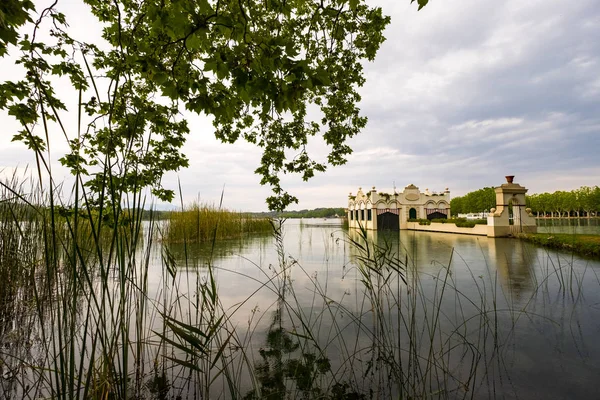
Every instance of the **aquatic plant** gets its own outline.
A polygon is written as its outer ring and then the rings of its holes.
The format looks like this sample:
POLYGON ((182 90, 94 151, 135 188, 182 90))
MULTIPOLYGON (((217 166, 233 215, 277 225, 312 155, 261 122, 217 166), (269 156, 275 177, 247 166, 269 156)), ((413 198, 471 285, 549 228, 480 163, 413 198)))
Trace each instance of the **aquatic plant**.
POLYGON ((207 241, 235 238, 254 233, 271 233, 271 225, 268 218, 257 218, 247 213, 230 211, 214 205, 195 203, 184 206, 182 210, 170 212, 163 239, 171 243, 184 242, 195 243, 207 241))

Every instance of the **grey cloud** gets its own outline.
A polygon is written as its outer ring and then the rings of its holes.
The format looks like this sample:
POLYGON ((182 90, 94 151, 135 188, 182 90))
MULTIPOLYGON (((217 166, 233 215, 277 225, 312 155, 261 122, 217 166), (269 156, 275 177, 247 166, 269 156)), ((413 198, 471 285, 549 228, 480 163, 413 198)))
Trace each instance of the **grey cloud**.
MULTIPOLYGON (((382 50, 382 57, 367 66, 368 83, 364 89, 362 107, 369 119, 369 126, 356 142, 360 154, 368 154, 371 149, 386 148, 389 154, 402 154, 415 160, 413 168, 401 159, 391 161, 380 159, 378 163, 403 175, 412 174, 427 180, 430 175, 443 176, 449 186, 459 181, 462 188, 468 180, 471 190, 499 183, 492 176, 502 177, 504 170, 516 170, 521 176, 550 174, 570 176, 573 188, 583 182, 575 171, 599 165, 595 152, 600 142, 599 116, 600 78, 598 72, 600 49, 599 9, 594 1, 583 1, 567 6, 561 1, 529 2, 473 2, 432 3, 419 14, 395 18, 387 41, 382 50), (403 35, 411 40, 400 40, 403 35)), ((376 174, 377 166, 363 172, 376 174)))

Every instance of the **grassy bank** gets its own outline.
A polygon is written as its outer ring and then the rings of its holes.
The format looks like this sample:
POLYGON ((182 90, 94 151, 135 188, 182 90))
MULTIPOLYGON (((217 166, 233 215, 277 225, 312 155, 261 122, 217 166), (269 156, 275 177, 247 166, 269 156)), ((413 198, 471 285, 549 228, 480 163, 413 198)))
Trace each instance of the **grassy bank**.
POLYGON ((521 239, 538 245, 550 248, 568 251, 584 255, 600 258, 600 235, 559 234, 551 233, 539 233, 535 234, 521 234, 517 236, 521 239))
POLYGON ((216 239, 228 239, 241 237, 250 233, 270 233, 272 229, 268 218, 256 218, 248 214, 228 210, 208 204, 194 203, 185 207, 183 211, 174 211, 170 212, 164 238, 168 242, 172 243, 195 242, 201 242, 216 239))

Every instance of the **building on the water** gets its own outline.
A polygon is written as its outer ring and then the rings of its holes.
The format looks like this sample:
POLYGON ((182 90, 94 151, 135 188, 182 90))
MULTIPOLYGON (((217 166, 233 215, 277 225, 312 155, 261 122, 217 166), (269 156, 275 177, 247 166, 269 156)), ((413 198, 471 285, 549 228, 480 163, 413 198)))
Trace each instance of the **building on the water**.
POLYGON ((457 233, 493 237, 515 236, 522 233, 533 233, 537 231, 536 222, 530 208, 526 207, 525 193, 527 189, 513 181, 514 176, 508 175, 506 183, 494 188, 496 196, 496 207, 490 209, 487 215, 487 224, 474 224, 470 226, 460 226, 456 224, 442 223, 431 223, 423 224, 410 220, 425 219, 431 220, 451 217, 450 202, 450 193, 447 187, 443 193, 420 192, 418 187, 411 185, 407 186, 402 193, 398 193, 394 190, 393 194, 377 192, 375 187, 365 193, 361 187, 356 195, 349 194, 347 213, 349 228, 364 228, 368 230, 395 229, 406 229, 433 232, 457 233))
POLYGON ((386 193, 377 191, 375 187, 364 193, 360 187, 356 195, 349 193, 347 215, 350 228, 357 228, 361 226, 368 230, 389 229, 406 229, 409 219, 434 219, 450 217, 450 192, 447 187, 442 193, 431 192, 427 189, 422 193, 416 185, 410 184, 401 192, 386 193))

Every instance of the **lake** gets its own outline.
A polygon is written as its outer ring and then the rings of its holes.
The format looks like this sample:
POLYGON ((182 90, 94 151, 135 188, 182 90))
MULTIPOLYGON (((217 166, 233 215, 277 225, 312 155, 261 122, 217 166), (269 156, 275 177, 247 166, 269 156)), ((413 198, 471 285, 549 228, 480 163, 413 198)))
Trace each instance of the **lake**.
MULTIPOLYGON (((253 334, 250 347, 283 351, 268 340, 275 332, 296 332, 317 342, 312 349, 326 356, 332 368, 322 375, 336 375, 337 380, 346 382, 358 392, 379 398, 396 397, 401 393, 427 397, 586 399, 600 397, 596 377, 600 375, 600 299, 599 262, 541 248, 516 240, 409 231, 391 232, 367 232, 367 240, 377 245, 368 255, 360 248, 368 246, 357 232, 345 232, 336 220, 287 220, 282 235, 283 258, 271 238, 257 238, 243 242, 233 241, 230 249, 220 245, 214 252, 213 261, 224 309, 238 308, 232 320, 235 326, 250 326, 253 334), (397 268, 377 274, 373 270, 383 268, 387 258, 398 261, 397 268), (286 276, 279 275, 282 262, 288 266, 286 276), (365 272, 364 264, 375 267, 365 272), (271 285, 261 286, 271 278, 271 285)), ((274 362, 258 353, 253 363, 274 362)), ((281 356, 294 360, 300 354, 298 349, 281 356)), ((193 271, 202 266, 201 258, 196 259, 193 271)), ((326 378, 321 384, 331 388, 326 378)))
MULTIPOLYGON (((126 343, 128 358, 115 351, 119 373, 130 377, 128 392, 142 398, 346 398, 424 398, 581 399, 600 398, 600 387, 596 382, 600 372, 600 262, 539 247, 513 239, 409 231, 391 232, 347 232, 336 219, 286 220, 279 233, 209 244, 168 245, 146 241, 130 278, 120 280, 116 269, 96 293, 112 293, 113 305, 101 309, 114 319, 122 312, 129 324, 97 317, 102 313, 93 312, 77 317, 73 363, 76 370, 81 360, 89 359, 94 337, 114 339, 116 349, 126 343), (101 336, 86 328, 85 321, 93 325, 100 321, 101 336)), ((32 398, 47 391, 42 381, 35 391, 18 386, 21 381, 34 387, 36 372, 23 367, 16 375, 16 355, 30 364, 50 362, 35 356, 36 352, 62 353, 47 347, 34 327, 29 341, 9 342, 10 331, 0 329, 2 386, 5 398, 32 398)), ((93 298, 87 291, 80 299, 77 310, 89 308, 93 298)), ((97 382, 92 373, 86 382, 97 382)))

